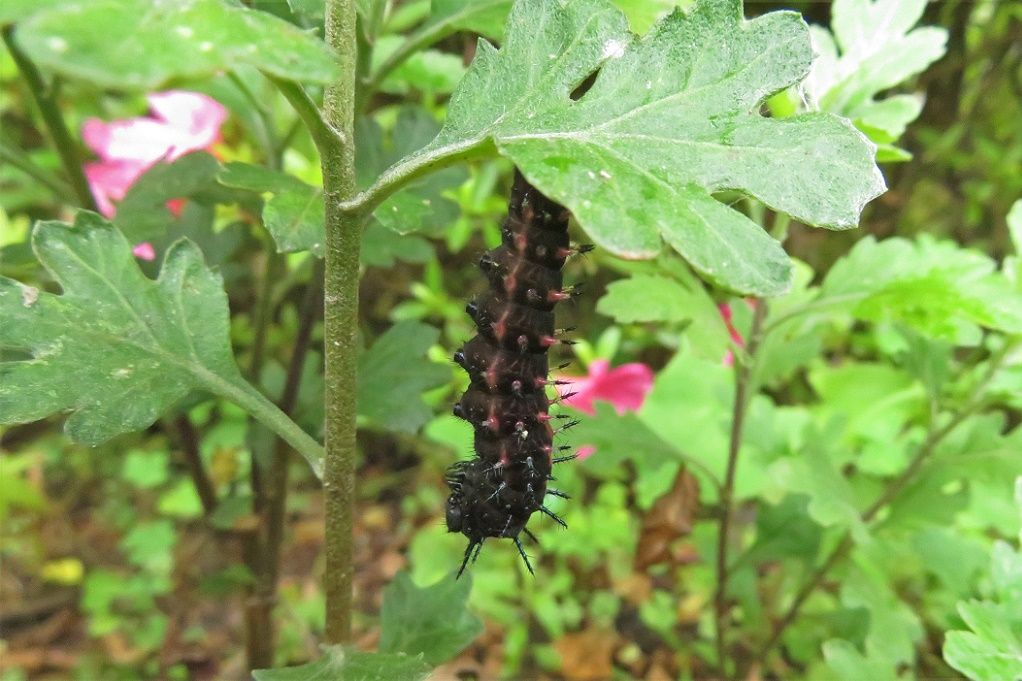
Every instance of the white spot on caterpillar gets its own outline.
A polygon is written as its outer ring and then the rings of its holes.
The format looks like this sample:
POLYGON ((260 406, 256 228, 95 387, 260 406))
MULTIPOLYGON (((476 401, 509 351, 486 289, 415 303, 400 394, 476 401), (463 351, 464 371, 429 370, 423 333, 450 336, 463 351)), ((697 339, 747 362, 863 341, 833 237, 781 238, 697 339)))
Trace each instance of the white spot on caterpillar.
POLYGON ((33 306, 38 300, 40 292, 38 288, 26 286, 21 289, 22 297, 22 303, 24 307, 29 308, 33 306))
POLYGON ((214 46, 212 42, 207 41, 203 41, 199 46, 199 50, 202 52, 211 52, 214 46))
POLYGON ((180 36, 187 39, 194 37, 194 31, 191 27, 187 26, 178 26, 173 30, 180 36))
POLYGON ((588 174, 589 179, 594 180, 596 179, 596 174, 592 171, 587 171, 587 176, 588 174))
POLYGON ((58 53, 63 53, 67 51, 68 47, 68 43, 62 37, 51 37, 46 42, 47 47, 52 51, 58 53))
POLYGON ((121 380, 129 378, 134 372, 134 368, 130 366, 122 368, 116 370, 111 373, 111 377, 115 379, 121 380))
POLYGON ((645 86, 647 90, 652 89, 652 81, 647 81, 645 86))
POLYGON ((625 49, 625 43, 621 41, 612 39, 605 43, 603 51, 603 56, 609 58, 618 58, 624 55, 625 49))
POLYGON ((599 172, 600 177, 607 180, 611 179, 612 177, 610 173, 603 169, 602 168, 599 172))

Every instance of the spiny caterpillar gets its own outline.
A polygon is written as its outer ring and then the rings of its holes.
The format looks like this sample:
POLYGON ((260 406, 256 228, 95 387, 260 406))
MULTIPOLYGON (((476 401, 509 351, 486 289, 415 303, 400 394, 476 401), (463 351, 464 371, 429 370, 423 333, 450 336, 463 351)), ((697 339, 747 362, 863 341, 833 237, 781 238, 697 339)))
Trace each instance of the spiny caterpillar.
POLYGON ((452 465, 446 477, 451 490, 445 513, 449 532, 462 532, 469 540, 458 574, 459 578, 470 560, 476 560, 486 537, 512 538, 530 574, 534 572, 518 535, 523 532, 536 541, 526 526, 533 512, 540 511, 564 527, 564 521, 543 505, 546 495, 566 497, 562 492, 548 488, 553 464, 572 459, 574 455, 555 457, 553 452, 571 450, 569 446, 554 447, 553 435, 578 423, 571 420, 554 430, 551 419, 568 417, 550 416, 547 387, 561 382, 549 380, 548 348, 558 343, 571 344, 557 336, 553 310, 556 304, 577 294, 579 287, 563 288, 561 271, 567 256, 591 250, 592 246, 571 247, 568 235, 569 210, 541 194, 516 170, 508 213, 502 227, 502 244, 483 255, 478 265, 489 281, 489 290, 468 304, 466 310, 475 322, 479 333, 454 354, 454 361, 468 372, 471 384, 453 410, 455 415, 468 421, 474 428, 475 457, 452 465))

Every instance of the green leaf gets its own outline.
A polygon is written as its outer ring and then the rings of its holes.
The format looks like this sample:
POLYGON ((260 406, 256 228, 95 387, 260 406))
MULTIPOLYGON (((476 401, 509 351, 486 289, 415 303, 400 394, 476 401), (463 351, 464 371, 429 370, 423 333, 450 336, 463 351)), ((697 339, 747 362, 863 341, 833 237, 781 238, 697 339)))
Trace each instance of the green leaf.
POLYGON ((212 156, 204 152, 197 152, 183 156, 171 163, 157 163, 150 168, 134 183, 118 206, 113 222, 129 240, 134 242, 150 240, 163 234, 173 225, 176 219, 165 205, 168 200, 191 197, 216 187, 216 176, 221 164, 212 156))
POLYGON ((730 338, 718 309, 697 278, 691 275, 682 281, 664 276, 640 274, 610 284, 605 295, 598 302, 596 311, 612 317, 621 323, 648 322, 669 322, 685 324, 685 333, 701 356, 711 359, 721 360, 729 346, 730 338))
POLYGON ((439 332, 436 328, 413 321, 397 323, 375 341, 374 345, 360 355, 358 367, 358 415, 365 418, 374 426, 396 432, 414 433, 432 417, 432 411, 419 397, 423 391, 440 385, 450 379, 450 368, 426 359, 425 352, 439 339, 439 332))
POLYGON ((318 257, 323 257, 325 208, 321 188, 309 185, 288 174, 263 167, 237 162, 227 163, 216 179, 225 186, 255 192, 269 194, 264 203, 262 216, 264 224, 274 240, 278 252, 285 253, 308 250, 318 257))
POLYGON ((42 11, 65 4, 65 0, 5 0, 0 6, 0 26, 5 26, 9 24, 19 22, 38 12, 42 11))
POLYGON ((823 110, 852 118, 865 130, 873 128, 883 132, 885 137, 870 136, 882 142, 896 142, 909 123, 920 114, 922 99, 911 95, 895 95, 879 101, 875 100, 877 94, 899 85, 924 70, 946 52, 947 30, 935 27, 913 28, 925 10, 926 0, 835 0, 831 11, 833 36, 824 28, 812 27, 813 45, 819 55, 804 85, 807 96, 823 110))
POLYGON ((936 241, 926 235, 913 240, 890 238, 878 243, 872 236, 859 241, 852 250, 832 267, 822 286, 819 302, 839 309, 843 307, 861 319, 877 322, 902 322, 932 337, 951 340, 961 344, 973 344, 978 341, 978 326, 1014 333, 1022 332, 1022 300, 1013 291, 1007 279, 996 271, 996 263, 988 256, 947 241, 936 241))
POLYGON ((133 526, 120 542, 120 547, 132 564, 159 574, 169 575, 173 566, 175 545, 177 541, 177 534, 172 521, 166 519, 139 523, 133 526))
POLYGON ((320 40, 279 18, 221 0, 179 0, 155 3, 151 0, 98 0, 86 3, 66 3, 56 9, 36 14, 18 27, 17 40, 34 61, 64 75, 88 80, 104 88, 154 90, 174 79, 203 77, 244 63, 285 79, 329 84, 338 74, 334 55, 320 40))
POLYGON ((407 571, 398 573, 384 592, 381 616, 381 634, 379 650, 384 653, 402 652, 413 655, 422 654, 426 662, 434 666, 452 659, 483 631, 482 622, 466 609, 471 586, 471 579, 456 579, 451 575, 430 587, 420 588, 415 585, 407 571))
POLYGON ((432 144, 400 164, 405 167, 425 166, 439 159, 484 152, 490 143, 519 166, 528 179, 548 195, 568 206, 595 242, 612 253, 633 259, 655 256, 665 239, 707 279, 740 293, 776 296, 788 287, 791 266, 780 245, 747 217, 714 199, 713 191, 738 189, 806 223, 840 229, 854 227, 864 204, 884 190, 883 180, 873 161, 873 147, 848 122, 827 114, 812 114, 779 121, 758 116, 759 105, 767 96, 799 81, 808 71, 812 55, 807 27, 796 13, 778 12, 744 22, 739 0, 705 0, 687 14, 675 12, 657 24, 643 41, 633 39, 621 13, 605 0, 579 0, 565 5, 541 0, 520 0, 513 8, 502 50, 481 41, 474 61, 451 101, 447 123, 432 144), (570 98, 574 89, 596 71, 598 75, 590 90, 575 102, 570 98))
POLYGON ((823 652, 828 667, 836 674, 835 681, 899 681, 899 677, 894 666, 882 660, 873 659, 865 656, 850 642, 839 639, 828 640, 823 645, 823 652))
POLYGON ((972 631, 952 631, 945 636, 944 659, 953 667, 975 681, 999 681, 1006 680, 1017 681, 1022 679, 1022 617, 1017 609, 1012 609, 1002 604, 975 601, 959 604, 959 612, 972 631))
POLYGON ((122 233, 92 212, 80 211, 73 227, 61 222, 41 222, 33 229, 32 244, 38 258, 64 291, 58 296, 0 276, 0 346, 31 354, 31 359, 0 363, 0 423, 23 423, 70 411, 65 430, 72 438, 93 446, 119 434, 145 428, 192 390, 202 389, 234 401, 273 428, 308 458, 317 471, 320 447, 241 377, 230 348, 228 305, 221 278, 204 264, 200 250, 188 240, 177 241, 166 254, 158 281, 143 276, 122 233))
POLYGON ((512 0, 432 0, 430 18, 426 25, 432 28, 445 26, 445 34, 454 30, 472 31, 495 39, 500 37, 509 11, 512 5, 512 0))
POLYGON ((420 657, 412 657, 402 654, 389 654, 367 653, 338 646, 323 647, 323 656, 317 660, 300 666, 276 669, 256 670, 252 672, 255 681, 422 681, 430 675, 431 667, 420 657))
POLYGON ((423 263, 427 261, 433 256, 434 250, 429 241, 415 235, 402 235, 382 225, 378 222, 374 222, 363 231, 360 257, 363 265, 387 268, 392 267, 398 260, 411 263, 423 263))
MULTIPOLYGON (((995 600, 959 602, 958 611, 970 631, 952 631, 947 634, 944 646, 944 659, 954 668, 960 671, 974 681, 1022 681, 1022 550, 1014 550, 1003 542, 996 542, 993 553, 992 580, 995 600)), ((1015 499, 1018 511, 1022 511, 1022 477, 1018 477, 1015 484, 1015 499)))
MULTIPOLYGON (((452 93, 466 70, 461 56, 435 50, 422 50, 411 55, 392 71, 387 76, 379 86, 381 91, 393 94, 406 94, 414 90, 432 95, 442 95, 452 93)), ((372 54, 375 69, 402 44, 403 40, 401 36, 383 36, 377 40, 372 54)))

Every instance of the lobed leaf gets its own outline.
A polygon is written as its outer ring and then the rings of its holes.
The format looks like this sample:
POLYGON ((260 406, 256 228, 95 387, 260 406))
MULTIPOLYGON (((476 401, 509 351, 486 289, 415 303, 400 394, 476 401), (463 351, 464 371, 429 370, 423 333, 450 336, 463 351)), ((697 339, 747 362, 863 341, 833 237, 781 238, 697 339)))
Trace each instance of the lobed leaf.
POLYGON ((397 574, 384 593, 381 614, 381 634, 379 650, 384 653, 402 652, 413 655, 421 654, 428 663, 437 665, 453 658, 473 641, 483 630, 481 621, 466 609, 471 586, 471 579, 457 580, 451 575, 427 588, 416 587, 407 571, 397 574))
POLYGON ((316 661, 297 666, 275 669, 254 670, 252 674, 255 681, 423 681, 430 675, 431 667, 420 657, 413 657, 398 653, 391 654, 368 653, 337 646, 324 646, 323 655, 316 661))
POLYGON ((120 434, 145 428, 192 390, 205 390, 232 400, 275 428, 318 469, 319 445, 290 422, 279 410, 240 376, 229 341, 229 311, 221 277, 205 265, 201 252, 193 242, 182 238, 167 250, 158 281, 150 280, 142 273, 123 234, 96 213, 79 211, 74 226, 59 222, 40 222, 32 232, 32 245, 39 261, 64 291, 60 296, 0 276, 0 347, 26 357, 0 362, 0 424, 25 423, 68 411, 65 431, 74 439, 92 446, 120 434))
POLYGON ((624 16, 606 0, 576 0, 566 3, 520 0, 510 14, 504 44, 500 51, 481 40, 474 61, 451 101, 447 122, 434 142, 402 163, 422 166, 441 156, 453 157, 494 144, 542 191, 567 206, 599 245, 622 258, 647 258, 657 254, 664 239, 709 280, 740 293, 775 296, 788 288, 791 265, 779 244, 748 218, 713 198, 714 191, 737 189, 809 224, 838 229, 853 227, 864 204, 884 191, 883 180, 873 161, 873 146, 846 121, 827 114, 809 114, 785 120, 766 119, 757 113, 763 99, 806 76, 812 57, 808 29, 797 13, 777 12, 744 22, 739 0, 703 0, 688 15, 677 11, 662 20, 641 41, 628 33, 624 16), (596 73, 592 87, 579 98, 575 89, 596 73))
POLYGON ((208 76, 244 63, 288 80, 329 83, 338 75, 334 55, 322 41, 277 17, 221 0, 93 0, 80 3, 66 3, 52 10, 36 13, 17 27, 16 40, 35 62, 61 74, 86 80, 104 88, 154 90, 174 79, 208 76))

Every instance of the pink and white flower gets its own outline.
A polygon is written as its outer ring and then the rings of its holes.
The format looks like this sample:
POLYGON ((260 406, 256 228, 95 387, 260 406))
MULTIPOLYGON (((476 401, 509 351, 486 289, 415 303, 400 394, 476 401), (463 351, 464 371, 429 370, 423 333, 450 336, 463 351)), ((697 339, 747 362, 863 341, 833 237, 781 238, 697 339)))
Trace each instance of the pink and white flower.
MULTIPOLYGON (((190 152, 210 149, 220 140, 220 129, 228 115, 225 107, 215 100, 201 93, 182 91, 167 91, 147 95, 151 115, 107 122, 94 118, 86 120, 82 128, 82 136, 85 143, 97 156, 99 160, 85 164, 84 171, 100 212, 108 218, 116 215, 116 203, 123 199, 133 184, 154 164, 161 161, 171 162, 190 152)), ((168 207, 176 214, 181 210, 181 201, 168 202, 168 207)), ((153 251, 150 245, 139 257, 144 258, 153 251)))

